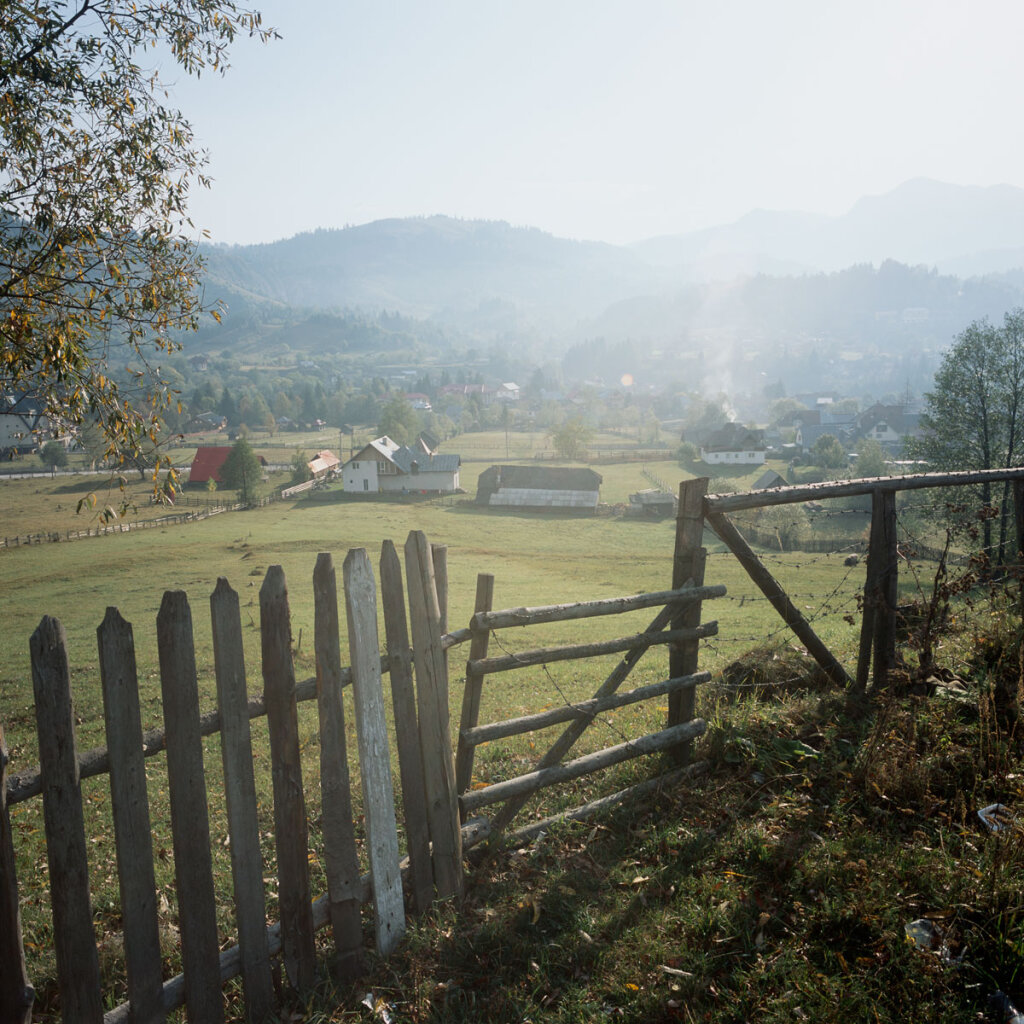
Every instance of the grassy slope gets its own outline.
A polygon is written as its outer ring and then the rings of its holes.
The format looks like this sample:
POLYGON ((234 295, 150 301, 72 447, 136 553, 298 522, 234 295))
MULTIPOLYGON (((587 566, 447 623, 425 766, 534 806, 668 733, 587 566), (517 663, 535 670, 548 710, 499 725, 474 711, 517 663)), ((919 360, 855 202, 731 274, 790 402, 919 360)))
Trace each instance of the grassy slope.
MULTIPOLYGON (((711 728, 699 751, 715 771, 648 805, 626 808, 601 823, 569 828, 480 872, 462 917, 442 911, 416 926, 411 942, 369 981, 399 1020, 659 1020, 907 1019, 918 1012, 938 1020, 963 1020, 979 993, 964 984, 1019 985, 1012 955, 1021 946, 1018 850, 1010 840, 997 847, 969 823, 975 804, 1014 797, 1013 756, 988 716, 966 718, 922 703, 897 704, 876 719, 856 717, 837 696, 798 696, 783 704, 726 706, 711 688, 700 699, 711 728), (901 924, 926 912, 942 914, 957 942, 970 945, 974 973, 952 971, 905 945, 901 924)), ((339 567, 347 548, 364 546, 375 562, 384 537, 401 544, 412 527, 449 546, 452 626, 469 620, 476 572, 494 572, 498 607, 585 599, 667 587, 673 524, 491 513, 460 504, 356 504, 319 500, 223 516, 178 528, 0 553, 0 580, 5 598, 0 707, 15 770, 35 761, 27 640, 42 613, 56 614, 67 628, 83 747, 101 740, 94 630, 109 603, 134 623, 146 725, 160 720, 154 620, 163 589, 184 588, 192 601, 203 707, 212 706, 213 680, 206 600, 220 574, 241 593, 250 674, 258 663, 258 587, 267 565, 282 563, 289 578, 298 675, 311 675, 311 573, 317 551, 331 550, 339 567)), ((771 663, 791 640, 731 557, 709 540, 708 582, 726 582, 731 597, 706 607, 705 618, 719 618, 723 635, 702 650, 701 664, 717 668, 771 636, 760 661, 771 663)), ((856 633, 841 615, 853 611, 864 569, 848 570, 835 556, 769 556, 771 567, 848 664, 856 633)), ((611 663, 597 660, 490 678, 481 719, 502 718, 591 693, 611 663)), ((47 1005, 50 933, 45 912, 38 800, 15 808, 31 967, 47 1005)), ((644 628, 649 613, 502 636, 508 650, 617 635, 644 628)), ((95 848, 94 900, 103 958, 116 999, 116 892, 104 839, 95 848)), ((544 741, 536 738, 480 750, 478 779, 524 771, 544 741)), ((600 746, 660 725, 664 712, 658 706, 612 716, 588 742, 600 746)), ((324 992, 306 1008, 310 1019, 363 1019, 359 991, 324 992)), ((608 501, 646 485, 639 465, 601 467, 608 501)), ((170 851, 157 759, 152 763, 156 849, 170 851)), ((101 779, 83 786, 96 828, 106 828, 109 802, 101 779)), ((302 716, 307 779, 316 771, 315 721, 308 704, 302 716)), ((636 683, 664 677, 668 657, 661 649, 644 658, 636 683)), ((160 857, 157 881, 173 924, 173 864, 160 857)), ((216 780, 217 744, 208 742, 213 827, 223 824, 216 780)), ((266 756, 260 753, 262 812, 271 828, 266 756)), ((229 880, 221 867, 222 928, 230 930, 229 880)), ((318 850, 318 793, 310 786, 311 841, 318 850)), ((578 802, 589 790, 581 783, 543 807, 578 802)), ((492 448, 463 469, 471 473, 504 458, 492 448)), ((454 713, 461 697, 460 654, 452 655, 454 713)), ((621 784, 650 765, 616 772, 621 784)))

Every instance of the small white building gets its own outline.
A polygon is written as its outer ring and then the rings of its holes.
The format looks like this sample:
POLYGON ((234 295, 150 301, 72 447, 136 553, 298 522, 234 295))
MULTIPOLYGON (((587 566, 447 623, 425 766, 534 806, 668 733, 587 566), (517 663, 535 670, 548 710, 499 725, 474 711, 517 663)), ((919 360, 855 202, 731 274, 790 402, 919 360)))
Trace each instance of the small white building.
POLYGON ((740 424, 728 423, 700 443, 700 456, 705 463, 715 465, 763 465, 766 458, 766 450, 763 430, 744 427, 740 424))
POLYGON ((430 454, 422 444, 415 449, 400 445, 385 435, 370 442, 342 466, 343 490, 355 494, 371 494, 385 492, 429 492, 452 493, 459 490, 460 456, 455 454, 430 454))

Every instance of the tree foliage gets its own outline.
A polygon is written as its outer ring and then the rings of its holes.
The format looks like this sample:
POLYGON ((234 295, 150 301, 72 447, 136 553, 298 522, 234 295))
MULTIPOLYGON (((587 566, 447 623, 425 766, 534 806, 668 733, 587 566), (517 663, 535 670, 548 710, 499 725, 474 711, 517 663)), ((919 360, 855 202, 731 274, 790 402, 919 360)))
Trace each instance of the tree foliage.
MULTIPOLYGON (((1024 307, 1008 311, 1000 328, 985 319, 976 321, 960 334, 945 355, 936 375, 933 390, 925 394, 926 408, 921 417, 922 436, 908 443, 908 455, 927 461, 933 468, 947 470, 1010 468, 1024 461, 1024 307)), ((1009 482, 1003 488, 997 558, 1005 559, 1008 536, 1009 482)), ((992 484, 985 483, 980 490, 980 497, 985 506, 993 502, 992 484)), ((985 549, 992 549, 991 519, 983 522, 985 549)))
POLYGON ((195 328, 204 309, 196 288, 200 267, 186 204, 191 185, 206 184, 203 156, 182 113, 168 105, 160 72, 152 69, 158 52, 187 75, 226 69, 228 47, 239 33, 268 38, 259 15, 230 0, 37 0, 0 7, 0 389, 33 394, 57 422, 76 426, 88 421, 98 425, 110 454, 133 454, 147 435, 155 439, 160 414, 174 398, 153 360, 177 347, 176 332, 195 328))
POLYGON ((239 501, 244 504, 252 504, 259 497, 259 486, 262 479, 262 468, 258 458, 246 439, 241 438, 233 446, 221 468, 220 475, 224 486, 237 491, 239 501))
POLYGON ((58 468, 65 467, 68 463, 68 458, 66 450, 63 444, 55 440, 50 440, 44 444, 39 453, 40 458, 44 465, 51 469, 51 474, 58 468))
POLYGON ((587 443, 593 438, 593 430, 581 417, 577 416, 566 420, 550 432, 550 438, 558 454, 567 459, 582 459, 587 443))
POLYGON ((420 417, 409 401, 399 394, 385 404, 381 410, 378 426, 378 434, 388 436, 400 444, 409 444, 414 441, 420 430, 420 417))
POLYGON ((814 464, 826 469, 837 469, 845 467, 848 463, 847 455, 840 441, 833 434, 823 434, 815 441, 810 450, 810 454, 814 464))

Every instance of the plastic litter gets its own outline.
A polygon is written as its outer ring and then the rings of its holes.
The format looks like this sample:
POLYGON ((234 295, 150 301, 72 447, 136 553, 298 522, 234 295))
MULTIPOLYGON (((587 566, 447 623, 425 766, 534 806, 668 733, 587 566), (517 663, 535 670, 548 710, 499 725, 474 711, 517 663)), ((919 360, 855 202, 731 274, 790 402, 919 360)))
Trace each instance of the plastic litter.
POLYGON ((904 926, 907 939, 911 944, 923 949, 930 950, 937 949, 941 943, 941 935, 930 920, 922 918, 908 923, 904 926))
POLYGON ((1024 1024, 1024 1016, 1002 991, 997 991, 989 996, 988 1003, 989 1011, 1000 1024, 1024 1024))
POLYGON ((977 811, 978 817, 990 832, 998 832, 1011 827, 1015 821, 1015 817, 1012 811, 1007 806, 1000 803, 993 803, 977 811))

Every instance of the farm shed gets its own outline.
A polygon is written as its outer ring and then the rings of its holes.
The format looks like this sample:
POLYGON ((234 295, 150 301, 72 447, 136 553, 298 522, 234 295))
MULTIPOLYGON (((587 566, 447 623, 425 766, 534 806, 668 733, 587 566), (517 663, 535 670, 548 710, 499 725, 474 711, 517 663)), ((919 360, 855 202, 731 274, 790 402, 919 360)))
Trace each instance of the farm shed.
MULTIPOLYGON (((190 468, 189 479, 189 484, 205 484, 211 479, 218 483, 222 483, 220 471, 229 454, 232 450, 232 446, 208 446, 198 448, 190 468)), ((258 458, 262 467, 267 465, 266 459, 261 454, 258 458)))
POLYGON ((477 503, 493 507, 508 507, 528 509, 564 509, 593 512, 597 507, 602 477, 593 470, 574 467, 490 466, 478 480, 477 503))
POLYGON ((386 435, 375 439, 348 460, 342 468, 344 491, 355 493, 422 491, 453 493, 459 489, 460 456, 456 454, 430 454, 421 440, 415 448, 399 445, 386 435))
POLYGON ((652 518, 661 518, 674 515, 676 511, 677 499, 672 493, 655 489, 646 489, 629 495, 628 515, 652 518))
POLYGON ((342 461, 329 450, 320 450, 307 464, 313 478, 319 480, 336 473, 342 461))

